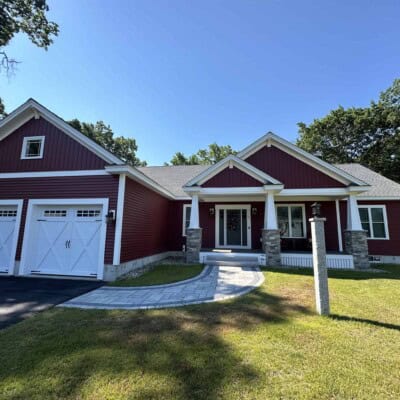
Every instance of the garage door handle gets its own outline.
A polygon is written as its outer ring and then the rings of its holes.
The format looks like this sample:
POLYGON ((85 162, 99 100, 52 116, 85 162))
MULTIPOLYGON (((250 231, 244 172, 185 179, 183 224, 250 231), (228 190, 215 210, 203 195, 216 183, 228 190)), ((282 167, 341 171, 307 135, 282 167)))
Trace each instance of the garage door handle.
POLYGON ((68 248, 70 248, 71 245, 71 241, 69 240, 68 239, 65 243, 65 247, 68 248))

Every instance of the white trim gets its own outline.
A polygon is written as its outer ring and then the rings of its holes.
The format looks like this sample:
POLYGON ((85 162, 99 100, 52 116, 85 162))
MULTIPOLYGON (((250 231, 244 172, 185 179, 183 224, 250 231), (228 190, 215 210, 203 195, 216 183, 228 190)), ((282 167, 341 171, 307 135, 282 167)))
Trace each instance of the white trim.
POLYGON ((18 274, 22 276, 25 275, 25 271, 27 262, 27 258, 29 247, 29 237, 32 223, 34 206, 51 205, 102 205, 102 212, 104 220, 101 227, 99 251, 99 262, 97 274, 97 279, 102 281, 104 272, 104 263, 106 235, 107 225, 105 221, 105 216, 108 210, 109 202, 109 198, 86 198, 78 199, 33 199, 29 200, 25 222, 25 228, 22 247, 21 258, 18 274))
POLYGON ((289 154, 326 174, 327 175, 343 183, 347 184, 354 183, 365 187, 366 183, 359 179, 334 166, 303 150, 286 140, 270 132, 269 132, 248 146, 236 155, 238 157, 244 159, 244 160, 265 146, 265 145, 270 146, 273 144, 281 150, 289 154))
POLYGON ((275 203, 276 205, 275 207, 277 216, 278 228, 279 230, 279 222, 278 218, 277 209, 280 207, 288 207, 288 216, 289 232, 290 234, 292 229, 291 224, 291 215, 290 208, 293 207, 300 207, 302 208, 303 230, 303 236, 296 237, 290 236, 282 236, 281 234, 281 238, 286 239, 306 239, 307 237, 307 226, 306 219, 305 204, 303 203, 290 203, 286 204, 282 203, 275 203))
POLYGON ((364 196, 358 195, 357 198, 357 200, 362 201, 396 201, 400 200, 400 196, 364 196))
POLYGON ((11 250, 10 261, 8 269, 8 275, 14 275, 15 262, 16 252, 17 247, 20 228, 22 215, 23 201, 22 199, 12 199, 10 200, 0 200, 0 206, 17 206, 17 215, 14 228, 13 239, 11 250))
POLYGON ((182 226, 182 236, 185 237, 186 237, 186 219, 187 209, 190 208, 191 208, 191 204, 183 204, 183 209, 182 226))
POLYGON ((42 117, 82 145, 109 163, 118 164, 124 164, 124 162, 114 155, 80 132, 75 129, 62 119, 43 106, 33 99, 29 99, 6 117, 0 121, 0 141, 14 132, 17 128, 21 126, 31 119, 34 118, 42 117))
MULTIPOLYGON (((389 230, 387 218, 386 205, 370 205, 358 204, 358 210, 361 208, 367 208, 368 210, 368 215, 370 231, 372 236, 370 237, 367 236, 367 240, 390 240, 389 230), (373 236, 372 222, 371 213, 371 209, 374 208, 381 208, 383 213, 384 225, 385 233, 385 237, 381 238, 373 236)), ((360 223, 361 221, 361 215, 360 217, 360 223)))
POLYGON ((233 155, 226 156, 226 158, 211 166, 201 173, 187 182, 184 186, 189 187, 195 185, 200 185, 219 173, 224 170, 227 166, 231 167, 235 166, 239 169, 260 182, 261 184, 265 184, 269 182, 273 184, 277 184, 281 185, 282 183, 274 178, 241 159, 233 155))
MULTIPOLYGON (((219 204, 215 206, 215 247, 218 248, 246 249, 251 249, 252 244, 251 237, 252 230, 251 217, 251 204, 219 204), (220 245, 219 240, 219 211, 224 209, 224 224, 225 222, 224 231, 224 243, 226 243, 226 238, 227 234, 226 229, 226 210, 229 209, 241 209, 239 210, 246 209, 247 211, 247 245, 245 246, 220 245)), ((242 232, 241 230, 241 236, 242 232)), ((241 239, 242 240, 242 235, 241 239)))
POLYGON ((125 198, 126 175, 124 174, 119 175, 118 195, 116 215, 115 230, 114 244, 113 261, 113 265, 120 265, 121 245, 122 231, 124 210, 125 198))
POLYGON ((103 169, 101 170, 78 170, 56 171, 47 171, 25 172, 0 173, 0 179, 9 179, 30 178, 36 178, 55 177, 78 176, 90 176, 105 175, 109 175, 109 173, 103 169))
POLYGON ((271 191, 278 191, 283 187, 280 185, 267 185, 260 187, 232 187, 202 188, 196 187, 192 188, 191 187, 183 189, 189 193, 195 192, 200 195, 221 195, 225 196, 234 195, 264 195, 271 191))
MULTIPOLYGON (((355 193, 354 187, 350 188, 346 187, 347 188, 318 188, 304 189, 306 188, 298 189, 283 189, 279 194, 279 196, 316 196, 320 195, 325 196, 345 196, 351 193, 355 193)), ((361 187, 357 187, 357 192, 363 192, 369 190, 369 187, 363 187, 359 186, 361 187)))
POLYGON ((166 189, 137 169, 129 165, 113 165, 111 166, 106 166, 105 170, 111 174, 126 174, 127 177, 138 182, 147 187, 167 198, 176 200, 175 199, 174 195, 166 189))
POLYGON ((23 142, 21 152, 21 157, 19 157, 23 160, 40 159, 44 158, 43 157, 45 140, 45 136, 27 136, 23 138, 23 142), (30 141, 34 141, 34 140, 38 141, 39 140, 41 141, 40 146, 40 154, 37 156, 27 156, 26 154, 26 150, 27 142, 30 141))
POLYGON ((339 201, 337 198, 335 201, 336 214, 337 224, 338 243, 339 251, 342 252, 343 252, 343 244, 342 235, 340 211, 340 206, 339 201))

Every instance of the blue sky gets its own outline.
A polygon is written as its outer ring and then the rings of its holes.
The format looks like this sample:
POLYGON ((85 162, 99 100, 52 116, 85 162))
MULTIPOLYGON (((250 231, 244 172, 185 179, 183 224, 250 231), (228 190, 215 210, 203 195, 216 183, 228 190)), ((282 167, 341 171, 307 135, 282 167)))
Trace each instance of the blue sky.
POLYGON ((9 112, 31 96, 65 119, 77 118, 91 122, 104 119, 117 134, 136 138, 139 146, 138 156, 153 166, 168 161, 176 150, 191 153, 215 141, 220 144, 229 144, 239 150, 268 131, 272 131, 292 141, 297 137, 297 121, 310 122, 340 105, 347 106, 365 106, 400 75, 400 2, 396 0, 253 1, 121 0, 108 1, 92 0, 50 0, 50 18, 60 24, 60 34, 48 51, 36 48, 23 36, 17 36, 7 49, 9 54, 22 61, 14 77, 8 80, 3 74, 0 78, 0 94, 9 112))

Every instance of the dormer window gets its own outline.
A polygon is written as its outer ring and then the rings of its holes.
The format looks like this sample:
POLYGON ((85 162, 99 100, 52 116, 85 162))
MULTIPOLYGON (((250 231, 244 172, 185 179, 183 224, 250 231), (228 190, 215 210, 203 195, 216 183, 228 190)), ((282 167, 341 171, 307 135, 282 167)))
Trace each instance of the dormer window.
POLYGON ((43 156, 44 145, 45 137, 43 136, 32 136, 30 137, 24 137, 21 155, 21 159, 41 159, 43 156))

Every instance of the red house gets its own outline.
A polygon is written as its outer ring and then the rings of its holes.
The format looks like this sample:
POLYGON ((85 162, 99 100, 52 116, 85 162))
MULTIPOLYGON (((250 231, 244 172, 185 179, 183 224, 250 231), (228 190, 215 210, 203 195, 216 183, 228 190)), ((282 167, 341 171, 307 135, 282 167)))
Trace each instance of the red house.
POLYGON ((342 268, 365 268, 372 262, 400 262, 400 185, 358 164, 330 165, 270 132, 235 156, 230 156, 213 166, 152 167, 135 168, 124 164, 121 160, 73 128, 60 118, 31 98, 0 122, 0 274, 80 276, 111 280, 133 269, 185 250, 188 261, 218 262, 228 258, 247 262, 283 265, 311 266, 310 228, 311 204, 317 201, 322 205, 322 215, 326 218, 325 231, 328 266, 342 268))

